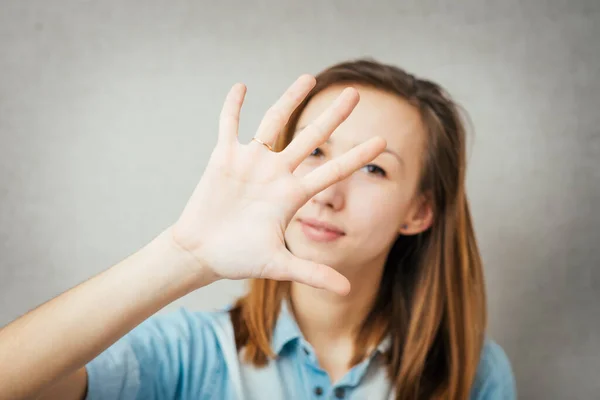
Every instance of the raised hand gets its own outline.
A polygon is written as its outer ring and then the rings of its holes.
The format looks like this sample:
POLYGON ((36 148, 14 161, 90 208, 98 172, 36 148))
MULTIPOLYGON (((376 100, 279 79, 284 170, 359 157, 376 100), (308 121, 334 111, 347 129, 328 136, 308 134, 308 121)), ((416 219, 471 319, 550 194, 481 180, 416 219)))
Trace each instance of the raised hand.
POLYGON ((199 264, 209 269, 218 278, 236 279, 259 278, 296 281, 345 295, 351 288, 348 280, 332 268, 295 257, 284 246, 284 232, 295 212, 313 196, 332 184, 343 179, 375 158, 385 148, 386 142, 380 138, 374 138, 354 148, 342 156, 330 161, 303 177, 293 176, 293 171, 316 147, 320 146, 349 115, 360 99, 355 89, 347 88, 327 110, 308 126, 281 152, 272 152, 270 146, 284 127, 292 113, 314 86, 316 80, 307 74, 299 78, 267 112, 258 129, 254 140, 245 145, 238 142, 239 116, 246 90, 242 84, 235 85, 226 98, 220 118, 219 137, 204 173, 180 217, 172 227, 173 239, 178 246, 198 259, 199 264))

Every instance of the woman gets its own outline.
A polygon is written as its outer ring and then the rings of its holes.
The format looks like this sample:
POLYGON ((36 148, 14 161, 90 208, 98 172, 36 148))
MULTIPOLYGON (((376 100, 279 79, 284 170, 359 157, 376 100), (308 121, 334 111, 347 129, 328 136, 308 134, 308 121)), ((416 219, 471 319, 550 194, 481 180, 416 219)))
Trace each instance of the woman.
POLYGON ((0 398, 24 398, 41 393, 43 398, 80 399, 222 398, 315 399, 511 399, 516 396, 510 364, 500 346, 485 337, 486 311, 483 272, 465 193, 465 131, 456 105, 437 84, 417 78, 397 68, 364 59, 335 65, 314 78, 302 75, 267 113, 251 143, 242 146, 236 140, 238 120, 245 89, 237 84, 227 97, 221 117, 219 139, 204 174, 178 221, 137 253, 108 270, 29 313, 0 331, 0 398), (177 298, 217 280, 253 278, 249 292, 227 310, 211 313, 181 312, 147 318, 177 298))

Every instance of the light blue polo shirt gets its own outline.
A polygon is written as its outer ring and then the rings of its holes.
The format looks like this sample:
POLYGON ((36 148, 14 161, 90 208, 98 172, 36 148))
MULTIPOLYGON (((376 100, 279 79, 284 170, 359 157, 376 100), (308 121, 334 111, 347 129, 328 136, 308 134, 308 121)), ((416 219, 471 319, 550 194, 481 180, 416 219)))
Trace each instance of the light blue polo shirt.
MULTIPOLYGON (((211 312, 192 312, 182 309, 176 312, 151 317, 85 366, 88 374, 88 400, 151 399, 232 399, 238 400, 269 399, 312 399, 316 400, 369 399, 394 399, 393 386, 388 379, 381 354, 390 347, 390 339, 386 339, 362 362, 354 367, 341 379, 333 385, 325 371, 321 369, 311 346, 305 339, 284 301, 273 333, 272 349, 279 357, 269 361, 266 367, 258 368, 242 361, 235 344, 233 328, 227 311, 211 312)), ((509 360, 500 346, 489 340, 485 343, 470 400, 511 400, 516 398, 515 384, 509 360)))

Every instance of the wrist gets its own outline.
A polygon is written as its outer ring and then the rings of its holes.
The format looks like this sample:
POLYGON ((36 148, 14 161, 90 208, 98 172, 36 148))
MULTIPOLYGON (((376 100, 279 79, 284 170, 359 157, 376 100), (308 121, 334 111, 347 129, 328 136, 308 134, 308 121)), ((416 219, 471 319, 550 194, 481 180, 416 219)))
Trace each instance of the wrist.
POLYGON ((209 267, 205 262, 179 244, 173 234, 173 228, 169 227, 154 239, 148 246, 160 258, 164 260, 164 264, 168 265, 177 280, 187 286, 192 291, 215 282, 220 279, 209 267))

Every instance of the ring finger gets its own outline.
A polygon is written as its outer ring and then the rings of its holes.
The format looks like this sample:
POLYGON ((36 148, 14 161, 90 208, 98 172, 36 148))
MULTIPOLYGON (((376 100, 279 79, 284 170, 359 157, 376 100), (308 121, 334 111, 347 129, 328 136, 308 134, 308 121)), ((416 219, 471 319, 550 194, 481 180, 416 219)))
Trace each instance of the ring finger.
POLYGON ((259 127, 255 136, 261 142, 272 145, 283 128, 288 121, 292 113, 305 98, 315 85, 315 78, 309 75, 302 75, 290 86, 282 96, 266 113, 259 127))

